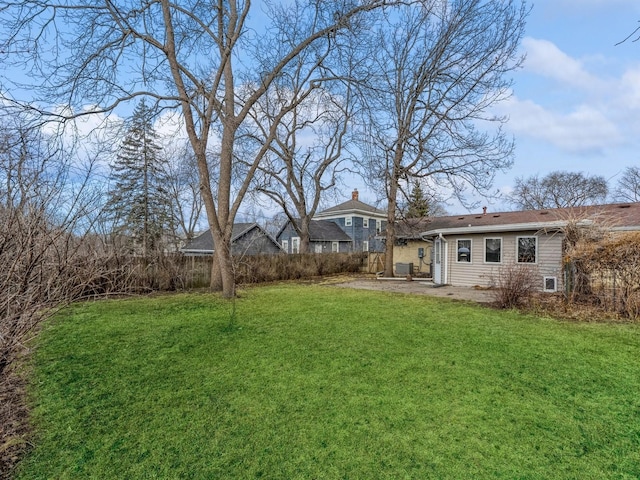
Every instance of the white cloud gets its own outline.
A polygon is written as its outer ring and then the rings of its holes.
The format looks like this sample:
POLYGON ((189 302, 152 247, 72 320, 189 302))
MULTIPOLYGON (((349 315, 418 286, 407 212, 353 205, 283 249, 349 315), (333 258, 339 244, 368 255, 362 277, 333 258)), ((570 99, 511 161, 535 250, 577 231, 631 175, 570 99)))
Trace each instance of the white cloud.
POLYGON ((626 71, 622 77, 618 89, 616 89, 620 96, 619 107, 629 109, 631 108, 636 109, 640 109, 640 66, 637 66, 626 71))
POLYGON ((615 124, 597 109, 587 105, 579 105, 572 111, 568 113, 555 112, 544 108, 530 100, 520 100, 514 97, 503 105, 502 112, 510 116, 508 128, 518 135, 527 136, 547 142, 564 151, 574 153, 597 152, 609 147, 617 146, 622 141, 622 136, 615 124))
POLYGON ((553 43, 547 40, 525 37, 521 43, 527 54, 524 66, 525 71, 532 72, 553 79, 562 83, 586 90, 598 89, 604 86, 602 80, 586 71, 582 62, 571 57, 562 51, 553 43))

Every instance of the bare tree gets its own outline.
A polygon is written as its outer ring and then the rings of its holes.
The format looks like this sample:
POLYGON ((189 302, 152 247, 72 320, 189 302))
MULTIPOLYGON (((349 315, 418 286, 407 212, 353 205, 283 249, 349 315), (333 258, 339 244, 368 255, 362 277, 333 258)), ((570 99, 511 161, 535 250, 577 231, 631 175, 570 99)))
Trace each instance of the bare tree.
POLYGON ((448 2, 434 0, 406 6, 380 27, 369 54, 372 61, 367 67, 369 74, 363 98, 368 112, 363 138, 367 173, 371 173, 384 185, 388 202, 388 218, 386 232, 385 275, 393 275, 393 248, 398 197, 404 185, 410 185, 413 179, 429 179, 435 184, 447 189, 464 202, 464 188, 469 187, 486 196, 496 172, 511 166, 514 143, 499 128, 506 118, 495 118, 488 109, 509 95, 511 82, 506 76, 520 65, 522 59, 517 52, 528 11, 523 3, 515 0, 507 1, 456 0, 448 2), (493 133, 482 131, 483 126, 498 126, 493 133))
POLYGON ((95 159, 78 159, 75 152, 63 149, 59 142, 54 142, 40 131, 23 126, 16 117, 2 116, 0 122, 0 270, 0 407, 0 477, 4 478, 24 443, 20 437, 24 434, 26 419, 18 417, 23 401, 19 387, 20 379, 13 368, 15 361, 28 351, 29 340, 42 320, 55 313, 61 306, 90 294, 105 293, 109 287, 104 280, 109 277, 108 264, 100 239, 93 235, 93 225, 101 208, 101 191, 94 179, 95 159))
POLYGON ((310 240, 309 225, 325 194, 335 188, 342 172, 348 168, 349 153, 345 154, 345 140, 348 136, 352 105, 349 83, 339 92, 309 86, 307 70, 302 71, 299 63, 278 92, 279 98, 265 98, 254 113, 255 126, 261 131, 257 138, 264 138, 269 130, 276 127, 277 134, 267 153, 256 177, 256 189, 276 203, 291 222, 300 237, 300 253, 308 253, 310 240), (282 119, 276 118, 283 106, 292 102, 298 106, 282 119))
MULTIPOLYGON (((212 287, 223 291, 228 298, 236 293, 230 246, 233 222, 262 158, 276 135, 276 128, 271 129, 253 158, 247 160, 241 178, 234 177, 237 165, 235 150, 239 131, 257 102, 271 91, 278 76, 305 51, 332 44, 344 31, 355 28, 363 15, 394 3, 388 0, 348 0, 265 2, 256 6, 248 0, 119 1, 111 0, 98 4, 81 0, 70 0, 65 2, 17 1, 4 7, 5 24, 0 37, 0 56, 5 67, 13 66, 31 71, 26 87, 36 94, 41 103, 69 105, 69 109, 56 114, 62 120, 80 112, 85 104, 96 105, 95 111, 107 112, 136 97, 145 96, 154 99, 161 107, 180 110, 198 167, 201 193, 215 245, 215 257, 212 287), (219 153, 217 184, 212 186, 207 148, 215 144, 219 153), (290 31, 302 32, 293 42, 281 42, 290 31), (252 13, 261 19, 252 23, 248 20, 252 13)), ((4 74, 2 81, 7 89, 16 82, 4 74)), ((309 85, 321 85, 323 78, 309 78, 309 85)), ((35 103, 18 102, 22 106, 34 107, 35 103)))
POLYGON ((616 200, 623 201, 636 202, 640 201, 640 167, 627 167, 618 181, 617 186, 614 192, 614 197, 616 200))
POLYGON ((167 159, 167 183, 166 187, 172 200, 171 207, 173 211, 172 215, 176 222, 177 229, 174 233, 178 243, 180 239, 188 240, 195 237, 200 226, 203 212, 203 202, 200 193, 197 164, 189 145, 182 145, 170 152, 164 152, 172 157, 167 159))
POLYGON ((550 173, 543 177, 536 175, 526 178, 518 177, 513 191, 509 197, 511 202, 516 208, 526 210, 552 208, 562 208, 597 204, 605 201, 608 194, 608 187, 606 179, 601 176, 589 176, 582 173, 558 171, 550 173))

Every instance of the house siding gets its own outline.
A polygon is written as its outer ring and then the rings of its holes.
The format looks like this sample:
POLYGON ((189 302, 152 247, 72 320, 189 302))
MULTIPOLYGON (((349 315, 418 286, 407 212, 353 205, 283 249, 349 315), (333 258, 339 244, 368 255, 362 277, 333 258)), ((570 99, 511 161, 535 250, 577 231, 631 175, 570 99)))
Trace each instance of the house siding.
MULTIPOLYGON (((350 253, 352 241, 337 240, 313 240, 311 239, 309 243, 309 253, 315 253, 318 245, 322 253, 332 253, 332 244, 334 241, 338 241, 339 245, 338 253, 350 253)), ((292 251, 292 238, 299 238, 299 234, 295 229, 291 222, 287 222, 287 223, 278 235, 277 240, 282 247, 282 241, 285 240, 288 242, 286 253, 291 255, 292 251)))
POLYGON ((432 243, 418 240, 407 240, 407 245, 395 245, 393 250, 394 262, 394 272, 395 270, 395 263, 413 263, 414 267, 413 274, 416 275, 418 274, 431 276, 431 261, 432 243), (424 248, 424 257, 421 259, 418 255, 418 248, 424 248))
POLYGON ((559 233, 542 233, 533 231, 526 232, 490 234, 454 235, 447 237, 447 257, 448 283, 455 286, 464 286, 468 287, 477 286, 487 287, 492 285, 494 279, 507 269, 516 264, 516 246, 518 237, 534 236, 538 238, 537 255, 537 262, 531 265, 537 269, 536 275, 538 279, 539 290, 543 290, 543 277, 548 276, 557 277, 557 288, 562 289, 562 244, 563 236, 559 233), (485 263, 484 252, 484 238, 502 238, 501 264, 485 263), (457 243, 458 239, 471 239, 472 243, 471 252, 471 263, 457 262, 457 243))

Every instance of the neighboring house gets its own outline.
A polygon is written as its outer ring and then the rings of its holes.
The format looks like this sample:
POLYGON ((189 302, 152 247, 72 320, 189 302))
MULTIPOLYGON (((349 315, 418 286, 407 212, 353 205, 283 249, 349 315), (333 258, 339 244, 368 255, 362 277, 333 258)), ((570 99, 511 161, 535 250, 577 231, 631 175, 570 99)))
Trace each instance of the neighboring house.
MULTIPOLYGON (((424 277, 431 277, 431 270, 432 260, 431 256, 432 248, 432 242, 426 241, 422 238, 422 234, 434 220, 430 218, 427 217, 423 218, 414 218, 401 220, 396 223, 395 232, 395 238, 393 250, 394 266, 394 271, 396 275, 402 275, 409 274, 424 277)), ((381 232, 380 238, 384 239, 385 232, 381 232)))
MULTIPOLYGON (((352 192, 352 199, 318 213, 314 216, 313 221, 329 221, 337 225, 350 239, 349 252, 383 252, 384 244, 377 236, 386 226, 386 212, 359 201, 359 195, 357 189, 352 192)), ((341 243, 339 251, 343 252, 341 243)), ((310 251, 315 251, 315 246, 310 251)), ((281 242, 281 237, 277 240, 281 242)))
MULTIPOLYGON (((232 255, 249 255, 272 254, 282 253, 283 251, 275 239, 266 232, 257 223, 238 223, 233 225, 232 234, 232 255)), ((214 244, 212 235, 210 230, 207 231, 187 242, 181 250, 185 256, 199 256, 212 255, 214 251, 214 244)))
POLYGON ((456 286, 489 286, 501 271, 514 265, 528 265, 534 267, 539 279, 540 290, 555 291, 563 287, 563 274, 564 230, 570 222, 584 228, 597 226, 611 232, 619 231, 640 230, 640 203, 627 203, 582 207, 493 213, 471 214, 432 218, 421 234, 422 238, 433 243, 433 281, 437 284, 448 284, 456 286))
MULTIPOLYGON (((343 253, 352 251, 352 240, 336 223, 326 220, 311 220, 309 227, 310 238, 309 247, 309 253, 343 253)), ((284 251, 291 254, 300 253, 300 238, 291 221, 287 221, 276 237, 284 251)))

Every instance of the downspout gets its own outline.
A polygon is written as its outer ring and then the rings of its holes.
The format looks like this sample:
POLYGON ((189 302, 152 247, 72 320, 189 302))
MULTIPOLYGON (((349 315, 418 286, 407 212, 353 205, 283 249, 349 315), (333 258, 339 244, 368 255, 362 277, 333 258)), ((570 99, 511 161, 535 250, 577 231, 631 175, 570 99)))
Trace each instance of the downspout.
POLYGON ((441 252, 441 257, 442 273, 443 280, 442 284, 447 286, 448 282, 448 266, 447 268, 448 261, 448 257, 447 253, 448 248, 447 246, 448 242, 440 232, 438 238, 444 243, 443 248, 441 252))

